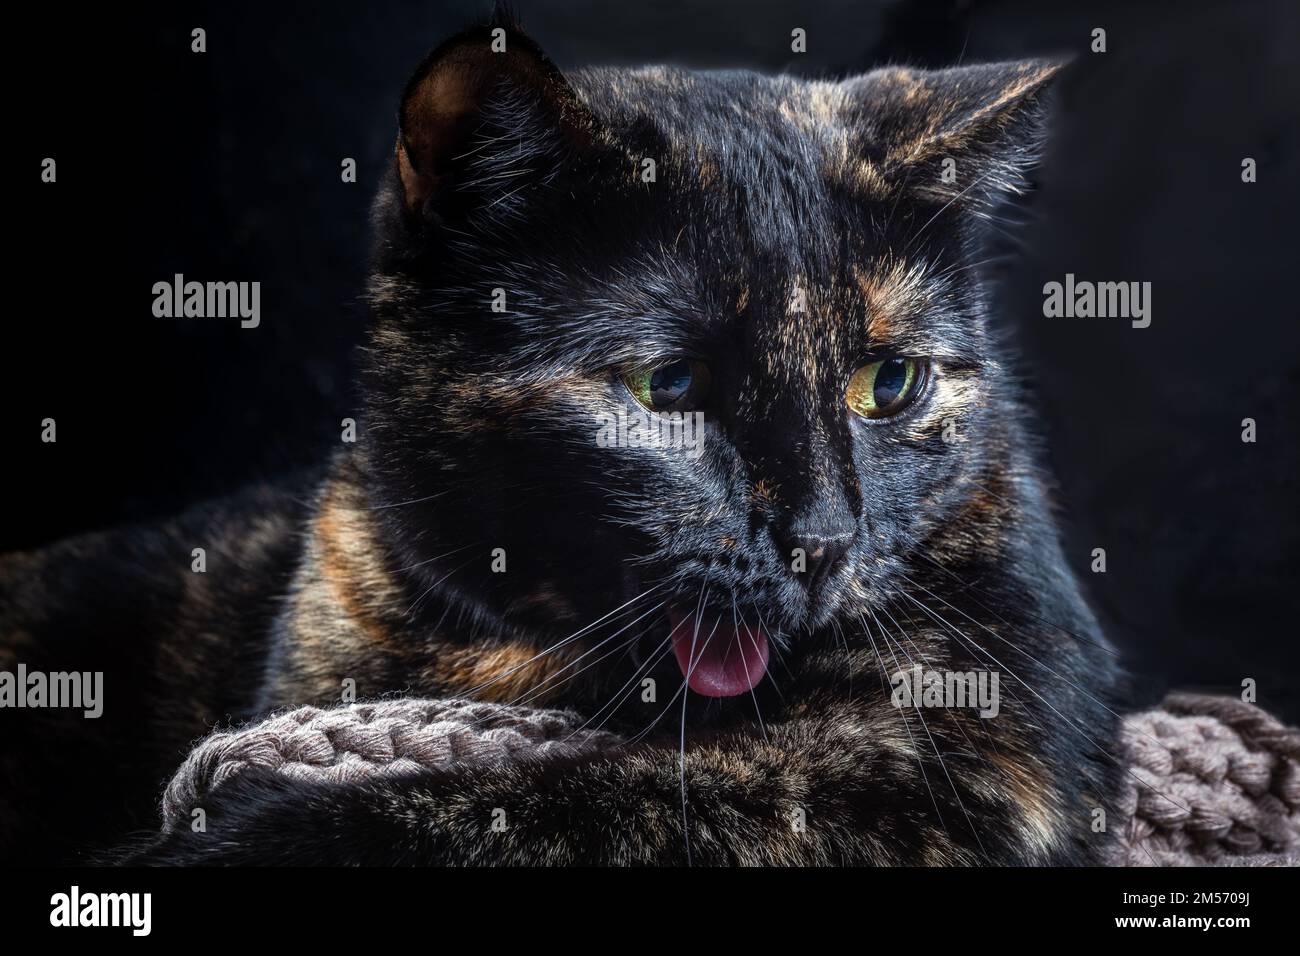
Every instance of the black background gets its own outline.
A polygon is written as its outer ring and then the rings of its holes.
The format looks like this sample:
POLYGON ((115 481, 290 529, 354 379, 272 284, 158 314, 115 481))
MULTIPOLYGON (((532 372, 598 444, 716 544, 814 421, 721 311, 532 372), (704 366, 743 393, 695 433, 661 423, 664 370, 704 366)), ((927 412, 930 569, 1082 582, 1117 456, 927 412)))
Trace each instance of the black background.
MULTIPOLYGON (((1263 704, 1298 721, 1296 402, 1300 372, 1296 221, 1300 208, 1300 4, 1285 2, 1166 3, 900 2, 602 4, 557 0, 517 4, 527 28, 561 66, 658 61, 837 76, 889 61, 931 66, 1042 54, 1071 54, 1036 192, 996 240, 999 315, 1020 353, 1018 365, 1039 401, 1070 554, 1110 634, 1153 694, 1168 685, 1232 692, 1254 677, 1263 704), (1121 319, 1044 319, 1041 287, 1069 271, 1081 279, 1152 282, 1153 325, 1139 331, 1121 319), (808 30, 809 53, 790 53, 791 28, 808 30), (1093 27, 1107 29, 1109 52, 1088 52, 1093 27), (1093 547, 1107 549, 1107 574, 1088 572, 1093 547), (1257 159, 1258 183, 1241 183, 1240 161, 1257 159), (1257 444, 1240 441, 1242 418, 1258 421, 1257 444)), ((357 411, 349 385, 352 346, 360 339, 368 202, 393 145, 395 104, 408 74, 426 51, 484 7, 430 2, 271 4, 162 5, 73 17, 55 5, 10 13, 9 128, 21 130, 21 147, 8 149, 15 198, 3 368, 6 484, 0 550, 35 547, 77 531, 156 516, 312 462, 337 442, 340 419, 357 411), (153 319, 151 286, 179 272, 198 280, 260 280, 262 327, 243 331, 235 321, 153 319), (39 183, 40 159, 57 158, 58 184, 39 183), (341 158, 358 160, 358 184, 340 182, 341 158), (190 53, 190 29, 207 29, 208 53, 190 53), (40 420, 57 419, 58 443, 40 443, 40 420)))

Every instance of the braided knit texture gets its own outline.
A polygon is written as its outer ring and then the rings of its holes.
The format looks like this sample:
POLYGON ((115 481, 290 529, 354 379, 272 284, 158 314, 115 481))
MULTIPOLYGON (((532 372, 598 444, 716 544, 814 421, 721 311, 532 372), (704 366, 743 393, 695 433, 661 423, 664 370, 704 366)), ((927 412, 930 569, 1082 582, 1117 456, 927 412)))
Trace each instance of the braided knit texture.
POLYGON ((1120 801, 1123 823, 1111 860, 1112 865, 1297 865, 1300 861, 1300 729, 1286 726, 1259 707, 1232 698, 1173 693, 1156 709, 1126 717, 1121 740, 1130 765, 1126 791, 1120 801))
POLYGON ((189 823, 192 808, 202 805, 204 795, 249 767, 265 768, 297 780, 344 783, 461 766, 488 766, 530 757, 558 757, 604 749, 620 742, 613 734, 582 729, 582 719, 573 712, 510 706, 465 700, 395 699, 321 709, 308 706, 276 715, 240 729, 212 734, 194 748, 170 781, 162 801, 163 828, 189 823))
MULTIPOLYGON (((1125 717, 1120 747, 1129 765, 1114 842, 1106 862, 1114 866, 1229 865, 1300 865, 1300 733, 1255 706, 1233 698, 1174 693, 1159 708, 1125 717)), ((487 766, 536 757, 556 757, 609 750, 622 741, 610 733, 585 730, 577 713, 462 700, 397 699, 327 708, 303 707, 203 739, 191 752, 166 789, 162 805, 164 830, 189 823, 191 808, 202 806, 204 795, 249 767, 269 769, 292 779, 326 782, 351 782, 461 766, 487 766)))

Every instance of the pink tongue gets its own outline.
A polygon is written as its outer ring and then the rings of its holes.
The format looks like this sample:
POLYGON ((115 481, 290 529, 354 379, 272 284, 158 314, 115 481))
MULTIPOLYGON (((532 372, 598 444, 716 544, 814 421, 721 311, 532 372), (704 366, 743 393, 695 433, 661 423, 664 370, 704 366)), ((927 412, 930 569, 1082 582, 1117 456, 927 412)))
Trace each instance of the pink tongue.
POLYGON ((708 612, 701 613, 698 622, 695 613, 684 615, 669 607, 668 612, 674 651, 683 675, 687 676, 690 689, 701 695, 712 697, 731 697, 748 692, 760 682, 765 674, 769 656, 769 642, 761 627, 734 623, 730 617, 720 618, 708 612))

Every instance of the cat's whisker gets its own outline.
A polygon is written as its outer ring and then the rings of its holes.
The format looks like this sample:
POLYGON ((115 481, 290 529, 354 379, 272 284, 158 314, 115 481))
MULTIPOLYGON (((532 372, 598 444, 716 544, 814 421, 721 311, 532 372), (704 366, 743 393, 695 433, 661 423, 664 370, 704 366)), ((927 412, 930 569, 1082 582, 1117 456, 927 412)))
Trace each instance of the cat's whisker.
POLYGON ((760 625, 771 640, 771 647, 778 660, 786 670, 788 676, 792 675, 782 653, 782 642, 785 636, 779 629, 773 629, 769 627, 762 614, 761 609, 756 601, 751 601, 750 604, 759 620, 760 625))
MULTIPOLYGON (((735 595, 733 591, 732 596, 733 633, 739 638, 741 625, 745 627, 745 635, 750 641, 755 650, 755 654, 759 655, 760 651, 757 643, 743 619, 743 615, 738 615, 735 595)), ((767 734, 760 707, 754 687, 750 686, 749 692, 754 705, 756 718, 760 727, 760 731, 765 743, 768 742, 767 734)))
MULTIPOLYGON (((926 605, 917 601, 913 595, 902 592, 904 596, 923 611, 931 621, 938 623, 941 628, 950 632, 960 640, 968 636, 959 628, 945 617, 926 605)), ((1015 704, 1027 706, 1027 702, 1023 701, 1008 688, 1002 688, 1000 692, 1015 704)), ((973 652, 969 646, 961 644, 962 648, 972 655, 976 663, 983 665, 985 661, 981 656, 973 652)), ((1030 723, 1026 727, 1042 732, 1044 726, 1040 723, 1030 723)), ((1010 675, 1024 686, 1023 681, 1016 675, 1010 675)), ((1030 709, 1026 711, 1033 717, 1035 712, 1030 709)))
MULTIPOLYGON (((477 541, 462 546, 445 553, 399 569, 384 569, 388 575, 394 577, 402 573, 446 558, 483 543, 482 541, 477 541)), ((368 606, 376 610, 389 610, 405 603, 408 595, 399 592, 389 599, 368 601, 368 606)), ((402 615, 407 617, 416 605, 412 604, 407 606, 402 615)), ((447 575, 435 582, 434 587, 446 580, 447 575)), ((428 592, 427 588, 417 599, 417 604, 428 592)), ((467 565, 463 564, 449 572, 454 573, 467 565)))
POLYGON ((905 252, 913 248, 925 232, 945 211, 996 170, 996 168, 991 168, 975 178, 972 182, 946 202, 911 238, 905 247, 905 252))
MULTIPOLYGON (((610 642, 647 617, 660 611, 656 605, 651 607, 607 637, 602 639, 572 661, 543 679, 537 686, 526 691, 509 704, 527 703, 535 699, 546 690, 547 686, 561 674, 573 667, 585 658, 610 642)), ((552 691, 585 671, 593 665, 589 664, 549 689, 552 691)), ((599 659, 596 663, 617 652, 625 649, 625 645, 620 645, 599 659)))
POLYGON ((481 691, 562 647, 580 638, 602 623, 658 590, 658 584, 653 586, 565 638, 546 648, 524 661, 509 668, 491 679, 464 692, 465 696, 471 696, 481 691))
MULTIPOLYGON (((678 690, 660 712, 650 722, 647 726, 627 741, 627 745, 634 744, 645 738, 672 708, 677 700, 687 689, 687 682, 685 677, 678 690)), ((705 584, 701 584, 701 600, 697 604, 697 612, 695 616, 696 626, 698 630, 699 611, 702 607, 705 584)), ((689 622, 692 618, 685 618, 682 623, 689 622)), ((779 695, 779 688, 776 689, 779 695)), ((694 654, 692 649, 692 659, 694 654)), ((776 686, 773 681, 774 689, 776 686)))
MULTIPOLYGON (((687 807, 687 792, 685 766, 686 758, 685 738, 686 734, 686 713, 690 694, 684 693, 682 698, 680 738, 680 760, 679 765, 684 838, 688 866, 692 864, 692 854, 689 833, 689 823, 687 807)), ((688 662, 684 677, 684 687, 689 687, 689 682, 696 664, 695 652, 700 628, 701 614, 707 594, 707 585, 702 584, 701 593, 694 617, 695 624, 688 662)), ((701 657, 707 648, 708 638, 701 650, 701 657)), ((719 621, 715 620, 714 631, 719 621)))
MULTIPOLYGON (((925 669, 930 670, 934 669, 919 645, 908 633, 907 629, 883 605, 881 610, 889 616, 897 629, 898 636, 910 646, 925 669)), ((954 712, 952 722, 963 736, 971 750, 972 755, 989 762, 983 752, 976 746, 967 733, 963 722, 954 712)), ((911 663, 916 663, 899 642, 898 648, 911 663)), ((997 770, 1005 777, 1005 771, 994 765, 997 770)), ((983 730, 987 739, 992 740, 986 729, 983 730)))
POLYGON ((402 568, 394 569, 389 573, 394 575, 401 574, 434 562, 440 560, 444 559, 461 552, 482 542, 473 542, 475 543, 464 545, 443 554, 428 558, 402 568))
MULTIPOLYGON (((831 624, 838 639, 845 653, 846 659, 851 657, 852 653, 847 637, 838 620, 832 619, 831 624)), ((848 673, 849 697, 852 698, 852 669, 850 668, 848 673)))
POLYGON ((454 489, 448 488, 433 494, 425 496, 388 504, 367 506, 365 510, 375 511, 379 511, 402 507, 434 500, 447 494, 454 489))
MULTIPOLYGON (((958 640, 964 644, 964 640, 969 640, 971 644, 1000 668, 1005 671, 1046 706, 1071 729, 1095 747, 1102 754, 1144 786, 1163 797, 1169 802, 1189 814, 1191 810, 1135 774, 1129 766, 1111 753, 1093 738, 1063 714, 1046 699, 994 655, 968 635, 963 637, 959 636, 958 640)), ((901 592, 920 607, 925 608, 917 599, 905 592, 901 592)), ((954 629, 955 634, 961 633, 954 629)), ((960 609, 953 608, 961 613, 960 609)), ((981 623, 975 620, 976 625, 981 623)))
MULTIPOLYGON (((1104 643, 1091 640, 1035 614, 1031 611, 1022 608, 1019 612, 1039 623, 1047 626, 1091 647, 1098 649, 1118 659, 1120 655, 1117 651, 1104 643)), ((968 592, 976 594, 987 594, 987 592, 974 583, 965 581, 949 568, 925 552, 924 543, 912 540, 915 554, 927 561, 954 581, 968 592)), ((982 609, 998 617, 1003 623, 1010 624, 1000 613, 977 600, 975 603, 982 609)))
POLYGON ((473 141, 479 144, 472 148, 450 158, 454 161, 468 158, 480 152, 487 147, 506 140, 512 138, 514 134, 508 133, 503 133, 495 136, 491 136, 480 132, 475 135, 473 141))
MULTIPOLYGON (((770 652, 775 655, 786 671, 788 676, 793 679, 793 675, 783 658, 780 651, 780 632, 773 632, 767 625, 756 602, 750 601, 751 605, 759 619, 760 625, 764 633, 768 635, 770 652)), ((785 704, 785 698, 776 681, 776 677, 773 669, 769 667, 766 675, 782 703, 785 704)))
MULTIPOLYGON (((956 801, 967 822, 969 828, 986 860, 989 858, 972 818, 963 801, 935 739, 926 722, 920 703, 914 700, 913 705, 923 728, 943 772, 948 781, 956 801)), ((888 648, 891 641, 888 631, 881 624, 881 634, 888 648)), ((891 648, 890 652, 898 673, 902 670, 896 655, 891 648)), ((877 618, 877 625, 881 623, 877 618)))
POLYGON ((862 625, 865 636, 867 636, 872 647, 873 657, 877 662, 880 668, 881 680, 881 690, 887 699, 890 695, 889 684, 885 670, 877 648, 871 634, 865 615, 861 612, 855 612, 855 615, 862 625))
MULTIPOLYGON (((928 778, 921 755, 910 726, 906 711, 901 708, 895 708, 903 723, 911 744, 912 753, 916 758, 919 770, 935 811, 936 816, 945 832, 949 833, 947 826, 928 778)), ((883 684, 888 685, 889 681, 883 660, 866 619, 862 618, 863 624, 872 647, 874 655, 881 670, 883 684)))
MULTIPOLYGON (((1103 749, 1101 752, 1119 766, 1120 766, 1136 780, 1141 784, 1145 786, 1164 797, 1176 806, 1181 806, 1174 801, 1158 789, 1143 781, 1126 766, 1118 761, 1103 749)), ((924 611, 932 616, 942 624, 954 630, 958 634, 960 639, 960 632, 952 625, 940 616, 935 616, 934 614, 930 609, 910 595, 904 593, 904 596, 911 600, 924 611)), ((1027 702, 1022 702, 1016 697, 1014 695, 1008 694, 1016 703, 1025 708, 1026 713, 1032 715, 1034 712, 1027 702)), ((1034 693, 1033 689, 1027 684, 1017 674, 1008 670, 1009 675, 1032 693, 1034 693)), ((1118 808, 1107 805, 1107 801, 1102 797, 1098 795, 1096 798, 1108 811, 1115 812, 1119 809, 1118 808)), ((1033 727, 1041 732, 1045 732, 1041 724, 1031 724, 1033 727)), ((1092 742, 1088 736, 1077 729, 1071 726, 1071 729, 1075 729, 1078 732, 1086 739, 1092 742)), ((1067 726, 1070 726, 1070 722, 1066 720, 1067 726)), ((1153 857, 1152 858, 1153 866, 1155 862, 1153 857)), ((988 737, 992 742, 992 736, 988 737)), ((1151 855, 1147 850, 1149 858, 1151 855)), ((1062 716, 1062 720, 1066 719, 1062 716)), ((976 644, 977 648, 980 645, 976 644)), ((1044 703, 1048 703, 1045 700, 1044 703)))
POLYGON ((979 261, 971 263, 958 263, 934 276, 934 281, 941 281, 962 273, 985 266, 1005 264, 1014 261, 1014 257, 1007 253, 987 257, 979 261))
MULTIPOLYGON (((609 719, 636 690, 636 684, 642 679, 642 675, 650 672, 667 653, 674 631, 661 641, 635 670, 626 683, 616 691, 609 701, 596 711, 581 725, 564 738, 566 741, 579 732, 585 731, 606 709, 610 711, 593 730, 600 731, 609 719)), ((648 632, 641 633, 638 639, 648 632)))
MULTIPOLYGON (((602 662, 626 649, 624 644, 619 644, 577 670, 549 688, 546 687, 547 680, 527 691, 519 697, 509 702, 510 705, 529 705, 538 700, 544 695, 554 691, 580 676, 602 662)), ((583 655, 589 654, 603 647, 615 638, 611 637, 603 640, 583 655)))
POLYGON ((448 572, 424 590, 406 610, 405 615, 409 617, 418 605, 423 602, 425 598, 454 574, 468 566, 475 559, 471 558, 460 565, 448 572))
POLYGON ((1013 502, 989 488, 985 485, 968 476, 958 479, 962 482, 974 486, 1000 503, 1009 507, 1013 507, 1013 502))
MULTIPOLYGON (((1002 778, 1009 781, 1009 773, 999 762, 990 760, 982 750, 976 746, 966 731, 963 721, 953 714, 952 721, 957 727, 974 755, 980 758, 1002 778)), ((900 636, 910 644, 925 667, 929 669, 931 665, 919 646, 908 634, 906 629, 883 605, 881 609, 894 622, 900 636)), ((997 756, 1002 754, 997 746, 995 737, 989 731, 983 721, 976 721, 984 738, 997 756)), ((1014 694, 1007 695, 1019 703, 1014 694)))
MULTIPOLYGON (((550 692, 579 676, 588 669, 622 650, 626 653, 633 643, 649 633, 648 627, 629 640, 615 647, 550 688, 550 692)), ((543 693, 548 691, 545 685, 555 678, 561 672, 556 672, 537 685, 529 688, 503 706, 526 706, 543 693)), ((615 633, 602 640, 564 668, 571 667, 583 658, 596 651, 613 640, 626 629, 657 609, 653 608, 615 633)), ((469 726, 478 726, 493 720, 494 716, 490 714, 477 720, 468 721, 469 726)), ((507 675, 503 673, 480 687, 486 687, 507 675)), ((568 740, 583 728, 578 728, 563 739, 568 740)), ((553 652, 557 647, 547 648, 546 653, 553 652)), ((469 697, 469 691, 464 695, 469 697)))
MULTIPOLYGON (((900 572, 900 576, 910 584, 920 589, 977 625, 999 640, 1006 644, 1052 675, 1063 681, 1118 719, 1122 718, 1119 714, 1076 682, 1067 677, 1049 665, 1038 659, 1018 645, 1008 640, 981 622, 971 617, 918 582, 914 581, 907 575, 900 572)), ((1154 738, 1147 735, 1154 742, 1158 742, 1154 738)))
MULTIPOLYGON (((376 505, 366 505, 363 510, 370 511, 382 511, 409 506, 439 499, 454 491, 475 491, 462 484, 457 484, 428 495, 407 499, 401 501, 376 505)), ((526 483, 521 482, 500 486, 497 490, 501 491, 516 490, 523 490, 526 483)))
POLYGON ((888 229, 898 208, 901 198, 906 193, 915 167, 909 165, 906 170, 903 181, 895 195, 894 201, 886 218, 884 227, 881 231, 882 238, 888 233, 888 229))
POLYGON ((678 689, 662 710, 650 722, 647 726, 626 741, 624 745, 632 745, 638 743, 645 738, 672 708, 677 700, 688 687, 684 679, 678 689))

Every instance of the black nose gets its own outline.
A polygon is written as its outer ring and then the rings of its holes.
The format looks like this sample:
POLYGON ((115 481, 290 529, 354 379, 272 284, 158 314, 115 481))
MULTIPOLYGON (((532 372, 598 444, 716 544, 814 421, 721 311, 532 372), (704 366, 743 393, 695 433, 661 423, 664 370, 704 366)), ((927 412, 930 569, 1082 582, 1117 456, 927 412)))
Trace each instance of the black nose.
POLYGON ((853 534, 851 530, 845 529, 818 533, 793 531, 782 536, 785 546, 787 562, 795 576, 804 583, 810 594, 816 594, 843 561, 852 544, 853 534), (802 562, 798 557, 802 551, 802 562))

